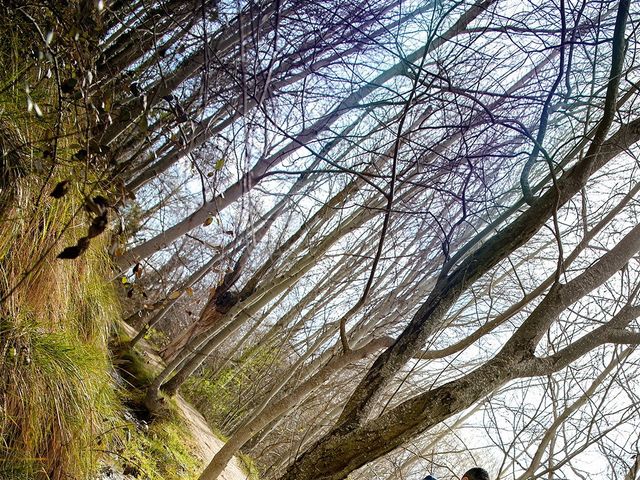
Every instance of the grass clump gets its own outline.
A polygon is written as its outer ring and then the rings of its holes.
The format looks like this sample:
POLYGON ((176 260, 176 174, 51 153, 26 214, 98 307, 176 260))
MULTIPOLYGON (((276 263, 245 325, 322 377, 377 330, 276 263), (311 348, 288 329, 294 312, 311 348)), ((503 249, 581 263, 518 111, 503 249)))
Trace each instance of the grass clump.
POLYGON ((98 440, 107 420, 116 416, 120 405, 114 390, 107 344, 111 322, 120 315, 118 301, 112 285, 108 283, 109 268, 104 239, 98 238, 84 255, 76 260, 60 260, 55 257, 63 246, 73 244, 86 228, 81 217, 76 216, 83 202, 78 192, 70 191, 64 199, 53 199, 44 193, 51 188, 48 182, 32 176, 21 179, 13 202, 5 207, 0 225, 0 307, 1 328, 0 335, 0 456, 0 478, 47 479, 89 479, 96 469, 100 447, 98 440))
POLYGON ((162 331, 152 327, 150 327, 144 337, 144 339, 158 349, 161 349, 167 346, 170 342, 168 336, 162 331))
POLYGON ((52 318, 38 318, 38 311, 28 309, 25 304, 17 317, 5 316, 0 327, 0 384, 2 413, 0 419, 0 478, 40 479, 87 478, 95 470, 100 448, 99 437, 108 420, 117 416, 120 403, 114 394, 113 381, 110 375, 110 360, 100 339, 98 325, 93 325, 90 331, 86 330, 88 320, 84 311, 74 318, 67 310, 69 324, 51 325, 52 318))
POLYGON ((86 112, 58 94, 57 78, 66 78, 81 70, 82 60, 67 54, 78 51, 73 40, 55 25, 55 17, 44 8, 29 9, 30 15, 21 15, 4 3, 0 8, 0 36, 7 40, 0 48, 0 478, 32 480, 80 480, 94 477, 98 462, 111 436, 107 433, 120 414, 121 405, 115 390, 107 344, 111 323, 120 316, 119 304, 113 286, 108 282, 110 267, 107 252, 107 233, 92 239, 88 249, 74 261, 55 258, 61 251, 86 236, 90 218, 85 208, 88 197, 100 194, 109 197, 104 172, 73 156, 88 142, 83 132, 89 124, 82 119, 86 112), (38 34, 38 26, 46 24, 55 30, 54 42, 47 48, 38 34), (52 196, 52 192, 61 181, 69 182, 64 195, 52 196))

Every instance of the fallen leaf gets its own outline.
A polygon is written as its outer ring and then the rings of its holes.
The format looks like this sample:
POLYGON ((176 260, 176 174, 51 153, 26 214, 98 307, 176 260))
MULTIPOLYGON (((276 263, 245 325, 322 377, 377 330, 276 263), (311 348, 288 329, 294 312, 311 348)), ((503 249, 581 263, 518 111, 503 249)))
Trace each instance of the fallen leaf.
POLYGON ((83 237, 79 239, 76 245, 71 247, 66 247, 56 258, 63 259, 75 259, 85 251, 86 251, 89 246, 89 237, 83 237))
POLYGON ((56 199, 62 198, 68 192, 70 184, 70 180, 63 180, 56 185, 50 194, 50 196, 56 199))
POLYGON ((93 238, 99 235, 104 232, 108 224, 107 211, 105 210, 102 214, 94 218, 89 228, 88 233, 88 238, 93 238))
POLYGON ((66 80, 60 85, 60 91, 61 89, 62 93, 68 94, 72 92, 75 88, 78 82, 79 81, 75 78, 70 78, 66 80))

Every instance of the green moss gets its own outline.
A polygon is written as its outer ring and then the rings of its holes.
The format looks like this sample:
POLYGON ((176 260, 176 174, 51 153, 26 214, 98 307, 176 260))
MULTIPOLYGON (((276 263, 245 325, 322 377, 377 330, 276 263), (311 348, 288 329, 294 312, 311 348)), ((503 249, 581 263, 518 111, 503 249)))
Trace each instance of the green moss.
POLYGON ((128 349, 125 342, 116 355, 114 360, 114 364, 125 382, 129 384, 131 388, 138 389, 143 389, 149 385, 155 377, 155 373, 146 360, 141 352, 137 349, 128 349))
POLYGON ((203 464, 196 453, 196 448, 191 434, 180 413, 179 408, 172 399, 167 399, 166 406, 151 423, 143 403, 146 387, 154 378, 157 373, 147 360, 146 354, 139 346, 131 350, 128 346, 129 336, 120 324, 115 328, 118 336, 114 340, 115 345, 114 364, 126 383, 126 388, 122 393, 121 401, 138 420, 121 429, 115 447, 118 452, 118 468, 122 470, 129 469, 150 480, 177 480, 197 478, 203 464))
POLYGON ((148 478, 152 480, 172 480, 193 479, 197 478, 202 465, 199 459, 194 453, 195 448, 188 429, 175 412, 170 411, 162 418, 157 419, 150 425, 147 433, 134 426, 130 427, 125 434, 124 448, 120 456, 122 460, 123 467, 135 468, 142 474, 142 478, 148 478))

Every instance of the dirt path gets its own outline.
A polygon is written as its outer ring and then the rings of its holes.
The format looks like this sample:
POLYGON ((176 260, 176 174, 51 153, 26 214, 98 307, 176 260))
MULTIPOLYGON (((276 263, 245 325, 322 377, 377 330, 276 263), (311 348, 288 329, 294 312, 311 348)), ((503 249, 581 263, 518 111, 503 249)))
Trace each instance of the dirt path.
MULTIPOLYGON (((205 465, 207 465, 216 453, 221 449, 224 444, 211 430, 203 416, 189 403, 180 395, 176 395, 174 399, 179 407, 187 427, 190 429, 199 451, 199 455, 205 465)), ((240 467, 241 463, 235 456, 224 470, 219 478, 226 480, 247 480, 248 474, 240 467)), ((145 340, 141 340, 138 345, 152 368, 160 371, 164 366, 164 362, 151 346, 145 340)), ((129 336, 133 336, 137 333, 130 325, 122 323, 129 336)))
MULTIPOLYGON (((215 436, 207 424, 203 416, 190 404, 180 396, 178 394, 175 399, 183 414, 185 420, 192 432, 193 436, 201 452, 201 457, 206 465, 218 450, 222 448, 224 442, 215 436)), ((226 480, 245 480, 249 477, 240 466, 240 462, 235 456, 224 470, 219 478, 226 480)))

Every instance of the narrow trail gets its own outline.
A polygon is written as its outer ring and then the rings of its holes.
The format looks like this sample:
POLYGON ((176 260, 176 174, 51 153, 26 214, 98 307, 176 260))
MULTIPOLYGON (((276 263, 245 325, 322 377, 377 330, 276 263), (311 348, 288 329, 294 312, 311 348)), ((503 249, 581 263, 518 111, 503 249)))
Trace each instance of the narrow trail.
MULTIPOLYGON (((183 417, 185 421, 190 429, 200 451, 204 464, 208 464, 214 455, 221 449, 224 444, 211 430, 204 418, 197 410, 182 397, 177 395, 175 399, 182 412, 183 417)), ((245 480, 249 477, 240 466, 240 462, 235 456, 224 470, 219 478, 226 480, 245 480)))
MULTIPOLYGON (((203 462, 203 467, 207 465, 213 457, 223 446, 224 442, 215 435, 202 415, 189 403, 184 398, 178 394, 173 398, 180 409, 183 418, 192 435, 198 449, 198 453, 203 462)), ((241 463, 235 456, 224 470, 219 478, 223 480, 248 480, 248 475, 241 466, 241 463)), ((142 339, 138 344, 139 349, 143 353, 152 369, 157 369, 158 371, 164 367, 164 362, 149 343, 142 339)), ((131 326, 123 322, 123 327, 128 335, 133 336, 137 333, 131 326)))

